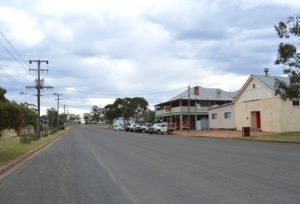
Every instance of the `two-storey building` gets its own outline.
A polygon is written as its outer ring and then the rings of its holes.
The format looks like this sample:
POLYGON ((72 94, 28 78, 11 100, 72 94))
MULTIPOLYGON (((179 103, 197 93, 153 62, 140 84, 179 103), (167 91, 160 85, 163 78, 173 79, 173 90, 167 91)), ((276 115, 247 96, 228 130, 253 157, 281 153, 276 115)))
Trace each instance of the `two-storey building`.
POLYGON ((217 106, 229 103, 233 101, 235 94, 238 92, 227 92, 220 89, 212 88, 206 88, 197 86, 187 89, 181 93, 167 101, 155 105, 155 116, 163 122, 170 122, 174 124, 176 128, 181 130, 189 128, 193 130, 194 129, 201 130, 209 128, 208 121, 208 110, 210 107, 217 106))

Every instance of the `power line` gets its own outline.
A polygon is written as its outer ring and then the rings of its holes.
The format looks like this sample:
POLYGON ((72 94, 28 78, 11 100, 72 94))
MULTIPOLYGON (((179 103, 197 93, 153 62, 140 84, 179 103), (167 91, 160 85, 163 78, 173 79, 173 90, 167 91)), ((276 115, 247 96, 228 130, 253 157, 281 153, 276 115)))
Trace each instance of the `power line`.
MULTIPOLYGON (((4 38, 7 43, 14 51, 21 60, 21 61, 15 57, 15 56, 0 40, 0 44, 3 49, 22 67, 27 70, 28 66, 29 65, 25 62, 24 58, 23 58, 12 44, 0 30, 1 37, 2 36, 4 38)), ((32 75, 31 72, 30 74, 32 75)))
POLYGON ((11 42, 10 44, 10 42, 4 34, 0 31, 0 33, 6 41, 15 52, 24 63, 26 66, 28 65, 26 61, 24 59, 19 53, 16 49, 12 44, 11 42))
POLYGON ((7 79, 14 83, 18 82, 20 85, 25 86, 25 84, 18 79, 16 78, 12 75, 8 73, 4 72, 0 72, 0 75, 5 76, 6 76, 6 80, 7 79))
POLYGON ((10 54, 13 59, 20 64, 23 68, 27 69, 28 68, 23 66, 25 65, 21 63, 9 50, 5 47, 1 41, 0 40, 0 44, 7 53, 10 54))

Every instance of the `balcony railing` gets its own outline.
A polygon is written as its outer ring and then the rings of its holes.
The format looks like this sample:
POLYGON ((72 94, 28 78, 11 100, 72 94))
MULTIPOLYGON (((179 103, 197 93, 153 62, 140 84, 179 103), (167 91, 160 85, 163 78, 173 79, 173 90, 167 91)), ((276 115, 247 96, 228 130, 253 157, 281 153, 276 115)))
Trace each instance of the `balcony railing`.
MULTIPOLYGON (((156 110, 155 112, 156 116, 158 116, 172 113, 173 114, 179 113, 177 114, 181 113, 179 112, 186 113, 188 112, 188 106, 182 106, 180 107, 172 107, 170 111, 168 110, 160 109, 162 110, 156 110)), ((209 107, 198 107, 196 108, 195 106, 191 106, 190 109, 190 113, 201 112, 207 112, 209 107)))

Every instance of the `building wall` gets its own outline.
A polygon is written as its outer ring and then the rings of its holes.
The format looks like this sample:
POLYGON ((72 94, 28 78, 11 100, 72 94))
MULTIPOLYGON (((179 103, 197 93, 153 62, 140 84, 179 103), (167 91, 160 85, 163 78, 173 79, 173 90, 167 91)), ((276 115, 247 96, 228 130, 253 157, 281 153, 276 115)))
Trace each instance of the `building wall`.
POLYGON ((220 107, 209 110, 209 128, 212 129, 234 129, 236 128, 235 124, 235 120, 234 105, 227 105, 225 106, 220 106, 220 107), (225 118, 224 114, 226 113, 224 112, 229 112, 231 113, 231 117, 229 118, 225 118), (218 115, 217 119, 212 119, 212 115, 213 113, 217 113, 218 115))
POLYGON ((282 132, 281 114, 282 110, 282 101, 280 97, 274 96, 274 91, 263 83, 255 78, 251 78, 249 82, 243 91, 238 97, 236 101, 234 106, 235 112, 235 121, 237 129, 240 130, 244 127, 251 127, 252 129, 256 129, 259 122, 257 121, 256 114, 258 111, 260 114, 260 118, 261 130, 266 131, 278 132, 282 132))
POLYGON ((241 94, 242 95, 239 95, 235 103, 239 103, 247 101, 259 100, 264 99, 273 98, 274 96, 274 92, 271 88, 267 87, 264 83, 260 81, 255 78, 252 78, 241 94), (253 84, 256 87, 254 88, 253 89, 253 84))
POLYGON ((255 128, 256 123, 255 120, 255 116, 254 112, 260 112, 261 126, 261 130, 266 131, 277 132, 281 132, 283 131, 282 126, 282 114, 281 116, 282 110, 282 100, 278 97, 274 97, 273 95, 273 98, 268 99, 244 102, 239 103, 235 103, 234 110, 235 108, 235 121, 237 129, 240 130, 244 127, 248 127, 255 128))
POLYGON ((292 102, 293 101, 287 100, 285 101, 281 100, 282 108, 281 120, 282 128, 282 132, 289 132, 300 131, 300 107, 293 107, 292 102))

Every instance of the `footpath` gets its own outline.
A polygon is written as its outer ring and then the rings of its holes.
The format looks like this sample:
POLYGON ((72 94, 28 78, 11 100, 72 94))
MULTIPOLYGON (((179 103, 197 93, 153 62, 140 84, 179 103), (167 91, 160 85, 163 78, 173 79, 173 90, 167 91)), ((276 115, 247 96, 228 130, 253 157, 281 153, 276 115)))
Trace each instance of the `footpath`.
MULTIPOLYGON (((182 131, 174 131, 174 135, 186 136, 195 137, 205 137, 222 138, 242 138, 242 131, 226 130, 200 130, 202 131, 193 130, 189 131, 186 130, 182 131)), ((271 134, 271 132, 253 131, 251 131, 251 136, 256 135, 262 135, 271 134)))

